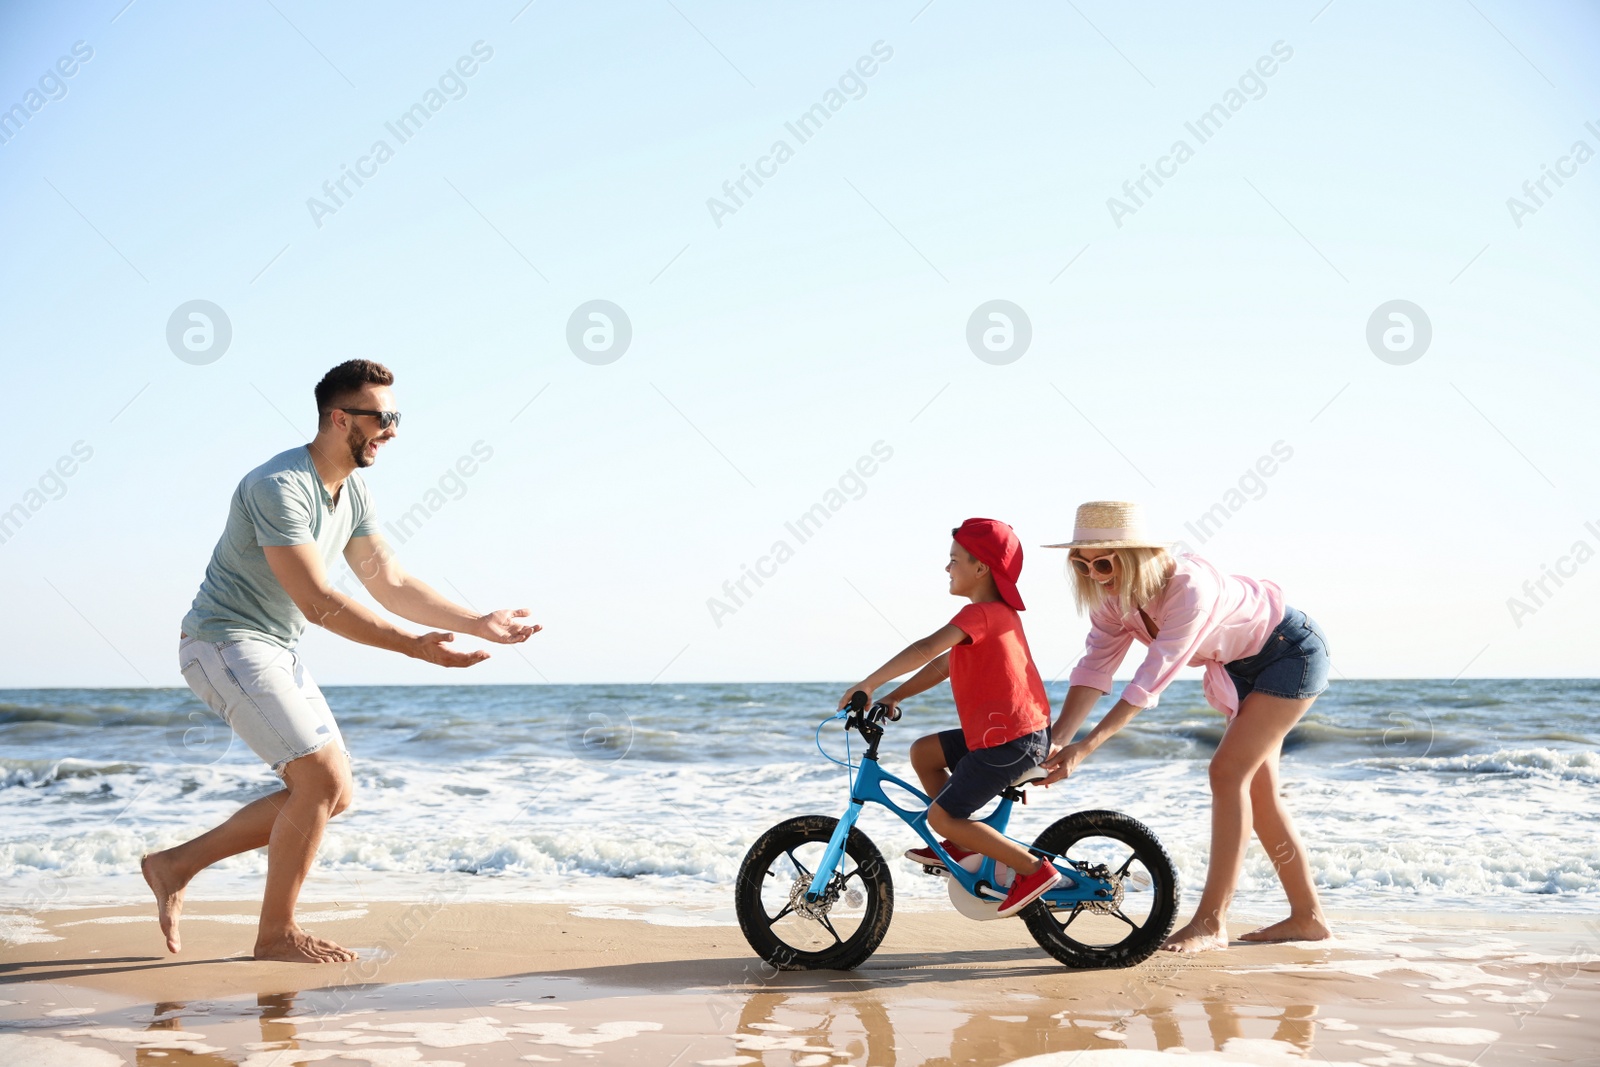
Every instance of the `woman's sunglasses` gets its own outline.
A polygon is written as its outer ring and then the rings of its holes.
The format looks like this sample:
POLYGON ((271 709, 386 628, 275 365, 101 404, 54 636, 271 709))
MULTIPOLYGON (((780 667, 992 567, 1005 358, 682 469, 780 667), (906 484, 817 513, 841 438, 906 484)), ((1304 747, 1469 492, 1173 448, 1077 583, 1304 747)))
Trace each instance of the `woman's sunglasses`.
POLYGON ((1114 557, 1108 555, 1089 560, 1076 556, 1071 557, 1071 562, 1075 570, 1081 575, 1097 574, 1103 576, 1108 576, 1112 574, 1114 569, 1114 557))
POLYGON ((382 411, 366 409, 357 409, 339 408, 343 413, 372 416, 378 419, 380 429, 386 430, 392 426, 397 426, 401 420, 401 413, 397 411, 382 411))

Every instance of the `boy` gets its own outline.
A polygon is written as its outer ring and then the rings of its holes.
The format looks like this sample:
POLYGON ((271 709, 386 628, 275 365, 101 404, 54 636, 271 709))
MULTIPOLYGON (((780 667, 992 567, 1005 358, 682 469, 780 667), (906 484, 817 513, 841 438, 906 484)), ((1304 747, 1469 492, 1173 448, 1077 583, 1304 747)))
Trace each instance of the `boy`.
MULTIPOLYGON (((883 699, 898 718, 898 703, 949 678, 962 728, 921 737, 911 746, 911 763, 929 797, 928 826, 946 839, 941 844, 955 863, 978 852, 1012 868, 1017 874, 997 914, 1013 916, 1063 879, 1053 865, 970 816, 1028 769, 1041 763, 1048 752, 1049 706, 1042 681, 1031 657, 1017 612, 1025 608, 1015 585, 1022 566, 1022 550, 1013 529, 998 520, 973 518, 952 531, 949 592, 970 601, 945 627, 906 648, 867 678, 847 690, 839 705, 842 709, 857 689, 867 693, 912 669, 922 668, 883 699)), ((910 849, 906 857, 929 867, 940 862, 931 848, 910 849)))

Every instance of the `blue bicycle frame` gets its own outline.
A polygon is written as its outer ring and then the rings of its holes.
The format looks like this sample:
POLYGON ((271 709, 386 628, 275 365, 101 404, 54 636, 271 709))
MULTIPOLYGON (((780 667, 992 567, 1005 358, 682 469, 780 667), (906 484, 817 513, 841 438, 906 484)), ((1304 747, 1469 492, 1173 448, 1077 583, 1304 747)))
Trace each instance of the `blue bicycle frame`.
MULTIPOLYGON (((858 728, 870 746, 859 763, 845 763, 852 773, 850 803, 835 828, 826 851, 804 897, 810 903, 822 899, 845 852, 845 844, 866 803, 871 802, 885 806, 918 833, 967 892, 980 899, 998 901, 1006 895, 995 883, 995 861, 985 855, 977 871, 969 871, 951 860, 927 826, 927 806, 932 798, 881 767, 876 754, 883 728, 852 709, 829 719, 847 718, 847 729, 858 728), (882 786, 886 779, 923 802, 923 810, 915 811, 900 807, 888 798, 882 786)), ((1071 860, 1041 852, 1057 864, 1063 876, 1062 882, 1042 897, 1053 908, 1114 898, 1116 888, 1108 881, 1085 874, 1071 860)), ((1014 802, 1011 795, 1003 794, 999 805, 983 822, 1004 835, 1014 802)), ((1023 848, 1032 847, 1009 838, 1023 848)))

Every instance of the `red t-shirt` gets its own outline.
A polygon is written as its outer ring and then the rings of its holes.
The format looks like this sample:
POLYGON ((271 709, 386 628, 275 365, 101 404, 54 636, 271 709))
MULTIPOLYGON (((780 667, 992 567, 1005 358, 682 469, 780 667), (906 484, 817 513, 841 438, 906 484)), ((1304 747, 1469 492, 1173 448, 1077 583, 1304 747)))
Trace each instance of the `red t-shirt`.
POLYGON ((968 750, 994 747, 1049 726, 1049 705, 1041 677, 1034 665, 1018 613, 1002 601, 969 603, 950 622, 967 634, 969 640, 954 646, 949 653, 949 679, 968 750))

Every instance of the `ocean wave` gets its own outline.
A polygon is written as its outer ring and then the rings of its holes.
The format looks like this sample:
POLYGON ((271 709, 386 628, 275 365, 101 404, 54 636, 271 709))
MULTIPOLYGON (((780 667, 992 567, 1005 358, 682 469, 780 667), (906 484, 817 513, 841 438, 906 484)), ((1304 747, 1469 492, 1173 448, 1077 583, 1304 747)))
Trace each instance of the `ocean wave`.
POLYGON ((1595 745, 1596 739, 1592 736, 1587 734, 1569 731, 1552 730, 1531 732, 1525 735, 1524 739, 1531 741, 1550 741, 1562 743, 1582 745, 1595 745))
POLYGON ((165 725, 179 719, 193 707, 175 707, 171 709, 135 709, 120 705, 90 705, 69 703, 37 705, 0 703, 0 727, 35 723, 94 728, 129 726, 165 725))
POLYGON ((1355 766, 1417 772, 1483 775, 1501 775, 1523 778, 1539 778, 1595 784, 1600 782, 1600 756, 1589 750, 1570 750, 1542 747, 1529 749, 1501 749, 1491 753, 1474 753, 1445 757, 1411 758, 1402 756, 1384 757, 1353 761, 1355 766))
MULTIPOLYGON (((1284 752, 1310 755, 1323 750, 1382 751, 1394 754, 1463 754, 1483 747, 1484 740, 1468 732, 1457 733, 1439 728, 1429 722, 1397 717, 1392 721, 1367 725, 1346 725, 1310 718, 1296 725, 1285 738, 1284 752)), ((1136 721, 1106 743, 1105 752, 1125 758, 1209 758, 1220 744, 1227 726, 1220 715, 1165 723, 1136 721)))
POLYGON ((1318 885, 1328 890, 1423 897, 1477 897, 1501 901, 1505 892, 1525 896, 1567 896, 1590 897, 1600 894, 1600 849, 1591 846, 1574 849, 1508 840, 1470 849, 1444 850, 1429 842, 1392 842, 1380 855, 1373 849, 1350 845, 1309 849, 1318 885))
MULTIPOLYGON (((355 806, 328 826, 315 878, 341 899, 397 898, 441 878, 470 897, 628 900, 678 904, 724 902, 745 852, 765 828, 802 812, 837 815, 847 802, 844 771, 815 759, 751 765, 677 764, 549 758, 525 763, 357 761, 355 806)), ((1421 899, 1431 906, 1461 906, 1492 897, 1497 907, 1559 899, 1563 908, 1600 910, 1600 843, 1582 832, 1593 808, 1600 757, 1549 749, 1507 751, 1475 759, 1384 760, 1379 767, 1285 762, 1286 792, 1329 907, 1384 907, 1421 899), (1531 786, 1516 774, 1537 775, 1547 784, 1531 786), (1420 763, 1425 773, 1396 771, 1420 763)), ((278 786, 263 767, 245 764, 195 768, 106 764, 51 781, 54 790, 101 782, 114 786, 91 806, 64 808, 61 794, 6 804, 0 790, 0 901, 141 895, 138 856, 180 842, 227 817, 242 801, 278 786)), ((1072 810, 1102 806, 1127 811, 1153 828, 1177 863, 1186 897, 1198 892, 1207 865, 1210 799, 1204 762, 1090 760, 1068 783, 1031 793, 1029 806, 1016 808, 1010 833, 1026 841, 1072 810)), ((228 859, 205 877, 237 894, 258 894, 266 856, 257 851, 228 859)), ((915 838, 890 814, 871 807, 860 827, 890 860, 915 838)), ((1266 856, 1251 848, 1241 898, 1275 902, 1282 896, 1266 856)), ((937 906, 941 885, 895 863, 896 895, 937 906)), ((902 757, 885 755, 885 769, 908 777, 902 757)))
MULTIPOLYGON (((727 903, 744 854, 767 821, 752 820, 747 827, 722 826, 710 834, 683 822, 655 820, 646 830, 607 822, 584 829, 495 828, 428 834, 415 830, 348 829, 332 823, 318 857, 314 882, 343 899, 403 898, 420 884, 450 885, 465 898, 526 895, 551 900, 619 899, 684 904, 727 903)), ((1496 908, 1559 906, 1565 910, 1600 910, 1600 847, 1551 839, 1533 841, 1493 834, 1451 844, 1432 837, 1405 841, 1324 840, 1323 827, 1304 826, 1313 875, 1329 907, 1459 906, 1492 901, 1496 908)), ((24 846, 0 845, 1 904, 39 902, 62 906, 114 883, 128 899, 142 899, 137 860, 149 847, 176 843, 179 833, 150 834, 115 826, 93 834, 24 846)), ((944 896, 941 884, 891 859, 910 836, 879 817, 864 830, 890 860, 897 897, 934 902, 944 896)), ((1195 817, 1160 831, 1178 867, 1185 897, 1197 894, 1206 869, 1202 819, 1195 817)), ((205 877, 209 893, 257 894, 266 859, 259 851, 225 860, 205 877)), ((1242 873, 1241 898, 1274 906, 1282 897, 1268 857, 1253 849, 1242 873)))
POLYGON ((1095 758, 1101 761, 1126 761, 1143 763, 1151 761, 1208 760, 1221 739, 1214 740, 1201 730, 1191 733, 1182 730, 1148 729, 1130 727, 1123 730, 1106 741, 1095 758))
POLYGON ((54 782, 134 774, 145 769, 147 765, 129 762, 100 762, 69 758, 53 760, 0 758, 0 789, 11 787, 38 788, 54 782))

